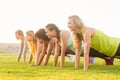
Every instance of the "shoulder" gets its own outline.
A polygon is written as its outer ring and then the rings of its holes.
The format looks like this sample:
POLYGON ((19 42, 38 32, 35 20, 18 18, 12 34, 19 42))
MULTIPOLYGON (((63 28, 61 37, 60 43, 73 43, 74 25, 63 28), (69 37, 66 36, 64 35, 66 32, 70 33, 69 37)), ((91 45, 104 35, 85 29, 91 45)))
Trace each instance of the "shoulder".
POLYGON ((56 38, 51 38, 49 41, 49 43, 53 43, 54 42, 55 43, 56 38))
POLYGON ((36 43, 37 47, 38 46, 42 44, 38 41, 40 40, 37 40, 36 43))
POLYGON ((66 35, 70 35, 71 32, 66 30, 61 30, 60 35, 65 36, 66 35))
POLYGON ((91 27, 86 27, 84 28, 85 32, 84 34, 87 35, 91 35, 91 36, 95 33, 96 29, 91 27))

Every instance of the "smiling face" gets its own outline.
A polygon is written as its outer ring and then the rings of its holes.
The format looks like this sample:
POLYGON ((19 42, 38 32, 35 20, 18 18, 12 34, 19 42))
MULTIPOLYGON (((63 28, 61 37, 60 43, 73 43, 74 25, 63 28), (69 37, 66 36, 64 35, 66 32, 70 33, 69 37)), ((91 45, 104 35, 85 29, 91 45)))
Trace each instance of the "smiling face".
POLYGON ((15 36, 17 40, 22 40, 23 36, 24 38, 23 31, 22 30, 18 30, 15 32, 15 36))
POLYGON ((33 40, 33 36, 32 36, 28 34, 26 34, 26 38, 28 42, 29 41, 33 40))
POLYGON ((68 28, 72 31, 74 31, 75 28, 73 23, 72 19, 69 18, 68 21, 68 28))
POLYGON ((49 42, 50 39, 48 37, 45 32, 45 29, 43 28, 41 29, 40 29, 35 33, 35 37, 37 40, 38 41, 41 43, 44 43, 49 42))
POLYGON ((56 35, 55 30, 50 31, 49 29, 45 28, 46 36, 47 34, 48 38, 49 38, 55 37, 55 33, 56 35))
POLYGON ((34 32, 32 30, 28 30, 26 33, 26 37, 27 41, 31 41, 34 40, 34 32))
POLYGON ((74 31, 78 31, 78 29, 82 29, 80 28, 84 27, 84 23, 83 22, 77 15, 72 15, 74 16, 70 16, 68 19, 68 26, 70 30, 76 32, 74 31))

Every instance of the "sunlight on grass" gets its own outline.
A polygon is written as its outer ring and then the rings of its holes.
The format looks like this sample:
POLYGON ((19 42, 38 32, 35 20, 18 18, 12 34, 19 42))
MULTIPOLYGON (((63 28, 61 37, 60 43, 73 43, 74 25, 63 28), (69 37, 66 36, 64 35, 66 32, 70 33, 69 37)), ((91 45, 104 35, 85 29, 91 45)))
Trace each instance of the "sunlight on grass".
POLYGON ((29 63, 28 65, 29 54, 27 54, 27 62, 25 63, 22 62, 22 58, 20 62, 17 62, 16 60, 17 54, 13 53, 9 54, 10 53, 0 53, 0 80, 119 80, 120 78, 120 61, 119 59, 115 59, 114 64, 113 66, 109 65, 110 66, 105 65, 104 60, 97 58, 95 58, 95 63, 89 65, 89 69, 87 71, 83 71, 83 58, 81 58, 81 62, 78 70, 74 69, 74 62, 68 62, 66 57, 65 61, 65 65, 64 68, 60 68, 59 65, 59 59, 57 67, 54 67, 52 66, 53 62, 53 57, 52 55, 47 66, 42 66, 44 65, 38 66, 32 66, 33 63, 34 65, 35 58, 30 65, 29 63))

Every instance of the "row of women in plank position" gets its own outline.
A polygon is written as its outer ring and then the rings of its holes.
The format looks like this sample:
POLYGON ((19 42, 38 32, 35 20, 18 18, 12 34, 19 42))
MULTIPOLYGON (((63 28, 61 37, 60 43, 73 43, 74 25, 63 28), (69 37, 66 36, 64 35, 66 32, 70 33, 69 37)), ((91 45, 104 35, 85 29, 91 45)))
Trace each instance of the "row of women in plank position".
POLYGON ((23 32, 20 30, 18 30, 14 33, 16 34, 16 38, 21 40, 21 46, 19 51, 18 60, 19 61, 22 54, 23 54, 23 58, 25 63, 26 57, 26 50, 28 49, 24 48, 27 46, 27 43, 29 48, 31 55, 30 53, 30 58, 29 63, 30 63, 34 55, 36 55, 35 66, 39 66, 41 64, 44 57, 46 55, 44 63, 44 66, 46 66, 52 52, 53 51, 54 55, 54 59, 53 64, 54 68, 56 66, 58 61, 58 57, 60 56, 60 66, 61 68, 64 67, 65 56, 74 55, 75 55, 75 68, 77 69, 79 66, 80 60, 80 56, 83 56, 84 58, 84 65, 83 70, 87 70, 88 69, 89 61, 90 57, 98 57, 104 59, 106 63, 106 65, 113 65, 114 58, 119 58, 120 54, 120 40, 119 38, 111 37, 105 34, 101 31, 90 27, 86 26, 80 18, 80 17, 76 15, 73 15, 68 17, 68 29, 69 27, 70 31, 63 30, 59 30, 59 29, 55 24, 51 23, 47 24, 44 28, 39 29, 34 35, 34 31, 30 30, 26 32, 26 37, 24 38, 23 32), (54 52, 53 50, 54 49, 54 52))

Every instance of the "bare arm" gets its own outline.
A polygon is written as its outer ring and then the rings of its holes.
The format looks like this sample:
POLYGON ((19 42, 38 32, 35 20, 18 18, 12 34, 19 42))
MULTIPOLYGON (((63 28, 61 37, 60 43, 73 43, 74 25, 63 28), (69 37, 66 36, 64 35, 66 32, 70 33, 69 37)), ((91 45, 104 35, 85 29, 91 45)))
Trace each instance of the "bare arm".
POLYGON ((42 45, 39 41, 38 39, 37 42, 37 47, 36 54, 36 58, 35 65, 38 65, 40 54, 42 51, 42 45))
POLYGON ((26 54, 28 49, 28 45, 26 39, 25 39, 24 43, 23 52, 22 50, 24 62, 26 61, 26 54))
POLYGON ((30 64, 33 58, 33 56, 31 52, 30 55, 29 64, 30 64))
POLYGON ((58 57, 60 52, 60 46, 58 42, 56 40, 55 43, 55 48, 54 61, 53 66, 55 67, 57 64, 58 57))
POLYGON ((40 53, 39 62, 38 61, 39 64, 37 65, 40 65, 44 57, 47 50, 47 48, 48 44, 43 43, 42 52, 40 53))
POLYGON ((28 47, 28 45, 26 39, 25 39, 24 43, 23 46, 24 44, 23 51, 23 55, 26 55, 28 47))
POLYGON ((24 45, 24 41, 21 41, 19 50, 18 54, 22 54, 23 49, 24 45))
POLYGON ((21 41, 20 46, 18 53, 18 57, 17 60, 19 63, 19 61, 21 57, 24 45, 24 41, 21 41))
POLYGON ((77 48, 76 46, 75 58, 75 69, 78 69, 80 63, 80 59, 81 49, 82 42, 81 40, 78 44, 77 48))
POLYGON ((65 36, 69 36, 67 34, 63 33, 61 33, 61 56, 60 67, 62 68, 64 65, 65 56, 65 52, 67 48, 67 43, 68 37, 65 36))
POLYGON ((84 69, 82 70, 87 70, 88 69, 89 59, 89 54, 90 48, 91 38, 91 34, 90 30, 86 29, 86 30, 83 36, 84 40, 84 46, 85 44, 84 51, 84 69))
POLYGON ((51 39, 49 42, 47 50, 46 59, 45 58, 44 66, 46 66, 50 57, 50 55, 53 49, 55 41, 53 40, 55 39, 51 39))

